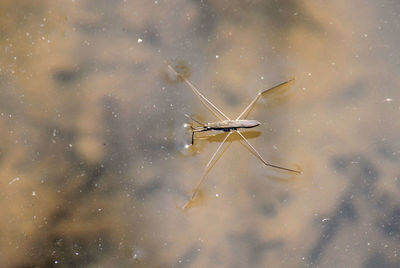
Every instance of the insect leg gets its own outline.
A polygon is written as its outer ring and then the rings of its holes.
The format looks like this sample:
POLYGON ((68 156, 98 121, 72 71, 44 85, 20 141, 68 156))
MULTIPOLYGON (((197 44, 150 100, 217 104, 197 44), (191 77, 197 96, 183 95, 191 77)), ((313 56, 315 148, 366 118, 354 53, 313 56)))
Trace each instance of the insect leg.
POLYGON ((194 189, 190 199, 182 208, 184 209, 188 207, 189 204, 193 201, 197 194, 208 173, 214 165, 220 158, 227 149, 232 142, 231 141, 229 142, 224 150, 221 150, 226 142, 228 138, 232 133, 233 132, 229 132, 219 146, 205 167, 201 178, 198 183, 194 189))
POLYGON ((279 84, 273 87, 260 92, 256 95, 256 96, 251 102, 236 119, 237 120, 241 119, 245 119, 254 106, 257 101, 264 93, 273 91, 273 90, 285 85, 289 84, 290 82, 294 81, 294 78, 291 79, 285 82, 279 84))
POLYGON ((250 150, 259 160, 263 162, 264 165, 279 169, 288 171, 293 172, 299 174, 301 174, 301 172, 297 170, 292 169, 283 167, 281 166, 274 165, 266 162, 253 146, 250 143, 239 130, 237 133, 242 137, 244 142, 249 146, 247 147, 241 142, 246 148, 250 149, 250 150))
POLYGON ((172 66, 168 65, 168 68, 174 73, 182 79, 192 90, 206 108, 210 111, 220 120, 230 120, 227 116, 210 101, 196 89, 196 87, 181 74, 176 71, 172 66))

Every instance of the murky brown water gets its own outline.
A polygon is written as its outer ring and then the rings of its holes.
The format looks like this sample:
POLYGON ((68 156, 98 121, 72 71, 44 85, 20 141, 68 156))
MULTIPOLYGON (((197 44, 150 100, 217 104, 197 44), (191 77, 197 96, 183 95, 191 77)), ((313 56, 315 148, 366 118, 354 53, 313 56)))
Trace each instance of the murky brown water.
POLYGON ((400 151, 399 132, 400 98, 398 78, 400 74, 400 4, 396 1, 156 1, 41 1, 27 2, 1 1, 0 6, 0 203, 3 212, 0 220, 0 267, 359 267, 396 267, 400 265, 400 151), (208 175, 196 206, 185 212, 179 208, 187 201, 207 162, 223 139, 223 134, 197 140, 194 146, 185 151, 184 147, 191 135, 181 126, 189 121, 183 114, 191 114, 208 123, 214 119, 184 83, 175 83, 165 77, 168 63, 186 65, 189 79, 216 105, 233 117, 241 112, 258 91, 296 76, 296 82, 286 93, 262 99, 249 116, 263 125, 244 134, 267 160, 287 166, 301 166, 304 174, 291 178, 264 166, 233 137, 232 144, 208 175))

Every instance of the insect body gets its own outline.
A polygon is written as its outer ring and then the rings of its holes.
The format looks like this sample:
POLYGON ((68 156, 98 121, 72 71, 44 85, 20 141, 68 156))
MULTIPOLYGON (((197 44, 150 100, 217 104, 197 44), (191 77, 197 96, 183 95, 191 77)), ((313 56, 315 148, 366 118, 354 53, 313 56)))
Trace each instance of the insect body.
MULTIPOLYGON (((185 115, 199 125, 192 127, 192 145, 194 141, 194 133, 214 130, 227 132, 227 134, 207 164, 204 170, 201 178, 196 187, 194 188, 193 193, 190 199, 183 207, 183 209, 187 208, 194 199, 212 166, 213 166, 225 150, 221 150, 228 141, 229 136, 233 133, 237 133, 242 139, 241 143, 255 155, 264 165, 275 168, 299 174, 300 171, 272 164, 265 161, 257 151, 244 136, 239 129, 255 128, 261 124, 256 120, 247 120, 246 118, 248 114, 254 106, 258 99, 265 93, 276 89, 293 81, 293 79, 289 80, 278 85, 260 92, 256 96, 234 121, 227 116, 210 101, 204 96, 181 74, 176 71, 168 64, 168 68, 186 83, 192 90, 206 108, 216 116, 220 121, 205 124, 187 115, 185 115)), ((228 146, 232 143, 229 140, 228 146)))
POLYGON ((210 131, 210 130, 221 131, 230 132, 228 131, 236 130, 242 128, 253 128, 261 124, 256 120, 223 120, 225 121, 214 122, 199 126, 192 129, 194 133, 195 132, 210 131))
POLYGON ((253 128, 261 124, 256 120, 226 120, 224 121, 208 123, 207 124, 207 130, 220 130, 224 131, 235 130, 242 128, 253 128))

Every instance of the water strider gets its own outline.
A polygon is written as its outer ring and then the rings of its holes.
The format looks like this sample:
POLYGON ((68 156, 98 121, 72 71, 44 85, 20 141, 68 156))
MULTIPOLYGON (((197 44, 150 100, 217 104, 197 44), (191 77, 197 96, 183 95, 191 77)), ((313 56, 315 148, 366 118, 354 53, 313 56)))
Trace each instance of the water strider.
POLYGON ((237 118, 233 120, 227 116, 210 101, 196 89, 196 87, 181 74, 169 65, 167 66, 172 72, 183 80, 193 91, 205 107, 215 115, 220 121, 208 123, 204 124, 193 118, 187 115, 184 115, 195 122, 200 126, 192 126, 192 145, 194 141, 194 132, 215 131, 222 131, 227 133, 227 134, 207 164, 197 185, 194 189, 190 199, 183 207, 183 209, 187 208, 192 203, 207 175, 214 163, 219 159, 218 154, 222 154, 226 149, 222 150, 223 146, 227 141, 230 135, 235 132, 244 140, 240 142, 255 155, 264 165, 275 168, 299 174, 302 172, 300 171, 268 163, 262 157, 244 136, 239 129, 255 128, 261 124, 256 120, 250 120, 246 119, 249 113, 257 101, 264 93, 288 84, 295 79, 292 79, 260 92, 256 96, 237 118))

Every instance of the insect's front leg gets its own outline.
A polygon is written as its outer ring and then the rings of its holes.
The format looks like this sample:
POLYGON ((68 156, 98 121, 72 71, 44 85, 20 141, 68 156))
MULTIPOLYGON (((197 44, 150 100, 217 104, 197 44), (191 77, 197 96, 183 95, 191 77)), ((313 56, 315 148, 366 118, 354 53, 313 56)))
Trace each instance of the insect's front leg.
POLYGON ((193 128, 192 126, 192 135, 191 144, 194 145, 194 133, 197 132, 209 131, 210 129, 207 127, 199 127, 193 128))

